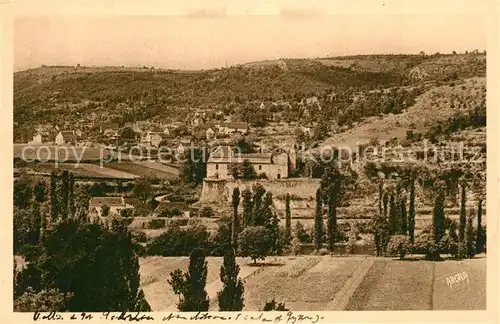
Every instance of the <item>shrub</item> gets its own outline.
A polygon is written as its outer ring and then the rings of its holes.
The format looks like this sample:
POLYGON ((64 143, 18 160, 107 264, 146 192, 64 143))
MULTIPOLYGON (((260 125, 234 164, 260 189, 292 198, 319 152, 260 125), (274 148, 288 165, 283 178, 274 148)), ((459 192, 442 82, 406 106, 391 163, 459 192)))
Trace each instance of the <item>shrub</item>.
POLYGON ((321 248, 318 253, 318 254, 322 256, 325 255, 329 255, 330 253, 330 251, 326 248, 321 248))
POLYGON ((396 236, 392 236, 388 244, 387 249, 388 253, 393 256, 399 256, 400 259, 403 259, 405 255, 411 252, 411 248, 412 248, 409 236, 403 235, 394 235, 396 236))
POLYGON ((120 216, 126 218, 132 217, 134 212, 133 209, 127 209, 129 208, 120 210, 120 216))
POLYGON ((294 237, 298 238, 299 242, 302 243, 310 243, 312 242, 312 238, 311 235, 308 234, 303 225, 300 221, 296 223, 294 227, 294 237))
POLYGON ((270 300, 272 301, 266 301, 263 311, 288 311, 290 310, 286 308, 284 303, 279 303, 274 299, 270 300))
POLYGON ((57 289, 43 290, 39 292, 35 292, 30 286, 21 296, 14 299, 14 312, 40 312, 63 311, 67 310, 65 304, 73 297, 74 293, 62 293, 57 289))
POLYGON ((414 241, 413 252, 417 254, 425 254, 426 259, 430 260, 434 260, 439 259, 439 246, 435 243, 434 236, 428 233, 423 233, 416 237, 414 241))
POLYGON ((297 256, 300 252, 301 247, 301 243, 299 239, 296 237, 294 237, 291 242, 291 248, 290 246, 291 252, 294 256, 297 256))
POLYGON ((148 224, 148 228, 151 229, 156 229, 165 228, 165 220, 163 219, 152 219, 148 224))
POLYGON ((204 217, 209 218, 214 216, 214 212, 212 207, 206 206, 200 211, 200 217, 204 217))
POLYGON ((352 224, 349 233, 348 241, 346 247, 346 253, 348 254, 352 254, 355 252, 356 246, 357 237, 358 233, 357 231, 356 224, 352 224))
POLYGON ((185 229, 182 229, 178 227, 169 228, 166 232, 152 240, 146 247, 146 251, 148 255, 175 256, 187 256, 196 248, 203 248, 208 251, 211 251, 211 246, 209 243, 209 234, 204 226, 196 226, 185 229))
POLYGON ((161 210, 158 214, 158 217, 165 217, 169 218, 171 217, 180 216, 181 215, 181 211, 177 208, 175 207, 171 209, 165 209, 161 210))
POLYGON ((133 232, 133 238, 135 242, 147 242, 147 235, 143 232, 139 232, 133 232))
POLYGON ((455 258, 460 259, 468 258, 467 257, 467 244, 466 246, 465 242, 458 242, 457 245, 457 252, 455 258))
POLYGON ((168 225, 170 227, 174 227, 187 226, 188 224, 189 219, 187 218, 173 218, 175 219, 170 219, 168 225))

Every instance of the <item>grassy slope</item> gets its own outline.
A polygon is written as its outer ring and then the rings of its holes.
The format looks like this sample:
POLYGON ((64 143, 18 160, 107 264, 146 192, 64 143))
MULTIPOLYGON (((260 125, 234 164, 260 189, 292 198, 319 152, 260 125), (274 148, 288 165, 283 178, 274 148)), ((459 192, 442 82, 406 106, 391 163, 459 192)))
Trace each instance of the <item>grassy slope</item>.
MULTIPOLYGON (((387 259, 377 259, 351 297, 345 310, 383 310, 484 309, 486 304, 486 258, 480 258, 471 260, 435 262, 423 261, 402 261, 387 259), (451 290, 446 284, 446 277, 463 271, 467 272, 470 282, 455 284, 451 290)), ((326 310, 327 305, 335 300, 337 294, 352 276, 357 267, 361 266, 362 258, 341 258, 303 256, 299 257, 270 257, 266 259, 267 267, 253 267, 249 259, 237 258, 240 269, 240 277, 244 279, 245 291, 245 311, 259 311, 267 300, 274 298, 292 310, 301 311, 313 311, 326 310)), ((171 272, 178 268, 186 271, 188 264, 188 257, 148 257, 140 259, 141 284, 147 299, 154 311, 175 311, 178 298, 173 293, 167 281, 171 272)), ((209 257, 206 291, 211 299, 211 310, 217 310, 215 295, 221 288, 219 274, 222 258, 209 257)))
POLYGON ((414 261, 377 260, 353 295, 346 310, 469 310, 486 308, 486 258, 472 259, 472 260, 433 262, 420 260, 414 261), (454 275, 466 271, 470 279, 469 283, 463 282, 456 284, 451 288, 446 285, 446 277, 454 275))
POLYGON ((452 96, 464 97, 471 96, 471 104, 480 102, 485 96, 484 90, 486 85, 486 77, 468 79, 461 83, 451 86, 446 85, 438 87, 432 88, 418 97, 415 104, 404 113, 396 115, 391 114, 381 117, 369 117, 365 121, 343 133, 337 134, 325 140, 323 145, 342 145, 350 147, 355 147, 357 143, 366 143, 373 137, 377 137, 381 140, 389 140, 394 137, 401 138, 406 138, 406 131, 413 128, 419 131, 424 131, 436 122, 445 120, 460 108, 452 107, 452 96))
MULTIPOLYGON (((240 266, 240 277, 245 281, 245 310, 254 311, 260 310, 267 299, 275 298, 295 310, 321 310, 334 299, 336 294, 342 287, 361 261, 356 259, 348 260, 340 260, 327 257, 300 257, 296 258, 286 257, 268 257, 265 262, 272 262, 273 266, 257 267, 251 266, 251 261, 247 258, 238 258, 237 261, 240 266)), ((148 257, 140 260, 141 283, 147 299, 154 311, 175 311, 175 304, 178 298, 173 293, 167 281, 170 272, 178 268, 186 271, 188 263, 188 257, 172 257, 168 258, 156 257, 148 257)), ((211 308, 217 309, 215 297, 221 286, 219 279, 219 274, 222 258, 208 257, 208 271, 206 291, 211 298, 211 308)))

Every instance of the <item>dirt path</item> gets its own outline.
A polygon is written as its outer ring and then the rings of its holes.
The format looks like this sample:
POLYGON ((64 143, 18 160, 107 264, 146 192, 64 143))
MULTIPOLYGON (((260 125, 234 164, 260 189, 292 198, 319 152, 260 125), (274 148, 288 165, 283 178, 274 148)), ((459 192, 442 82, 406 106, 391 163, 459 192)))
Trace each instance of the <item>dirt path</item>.
POLYGON ((363 280, 367 273, 374 263, 375 258, 370 257, 365 259, 360 266, 356 270, 352 275, 350 279, 346 282, 342 288, 336 295, 333 301, 326 305, 324 311, 341 311, 345 309, 351 297, 359 285, 363 280))

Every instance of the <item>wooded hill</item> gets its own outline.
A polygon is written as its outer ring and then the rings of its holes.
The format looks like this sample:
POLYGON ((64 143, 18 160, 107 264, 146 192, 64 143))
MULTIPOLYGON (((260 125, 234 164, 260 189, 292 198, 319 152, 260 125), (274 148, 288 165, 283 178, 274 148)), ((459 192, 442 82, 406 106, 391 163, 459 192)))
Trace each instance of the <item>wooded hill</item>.
MULTIPOLYGON (((201 108, 208 107, 223 109, 229 102, 249 110, 248 103, 285 101, 295 103, 312 96, 317 96, 324 107, 321 118, 335 118, 350 106, 359 93, 371 93, 384 89, 418 91, 411 96, 417 95, 419 90, 472 77, 486 76, 486 55, 481 53, 447 55, 376 55, 310 59, 288 59, 251 63, 234 67, 201 71, 185 71, 148 68, 102 67, 80 67, 43 66, 39 68, 14 73, 14 108, 15 138, 35 125, 50 122, 57 124, 64 120, 69 123, 88 118, 93 113, 93 119, 102 122, 109 120, 121 122, 167 117, 183 107, 201 108)), ((374 113, 391 113, 384 106, 398 106, 404 102, 384 102, 374 113)), ((350 111, 348 116, 364 117, 350 111)), ((296 115, 295 120, 304 116, 296 115)), ((312 116, 313 121, 320 116, 312 116)))

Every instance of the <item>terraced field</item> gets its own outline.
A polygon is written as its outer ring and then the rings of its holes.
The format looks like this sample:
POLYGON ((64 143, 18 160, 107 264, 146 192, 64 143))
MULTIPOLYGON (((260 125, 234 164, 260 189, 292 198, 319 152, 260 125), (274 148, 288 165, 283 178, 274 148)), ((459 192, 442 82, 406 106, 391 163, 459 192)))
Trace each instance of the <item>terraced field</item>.
POLYGON ((87 161, 99 161, 106 158, 108 153, 104 149, 93 147, 71 146, 61 146, 38 144, 14 144, 13 147, 14 158, 20 158, 26 161, 31 161, 38 160, 43 162, 46 161, 53 161, 57 160, 62 162, 87 161))
MULTIPOLYGON (((433 262, 421 260, 407 261, 366 257, 298 256, 300 257, 269 257, 255 267, 248 258, 237 258, 237 262, 240 267, 240 278, 244 279, 245 291, 245 311, 256 311, 261 310, 266 300, 274 298, 280 302, 284 302, 287 308, 297 311, 362 310, 451 310, 459 310, 486 309, 486 259, 481 256, 472 260, 433 262), (466 271, 470 281, 456 284, 450 288, 446 283, 446 277, 466 271)), ((176 311, 177 298, 167 281, 171 272, 177 269, 187 270, 189 257, 148 257, 140 259, 141 284, 147 299, 154 311, 176 311)), ((222 287, 218 277, 223 258, 215 257, 207 257, 208 269, 206 290, 210 299, 210 310, 218 310, 216 294, 222 287)))
POLYGON ((168 179, 172 179, 178 177, 178 169, 176 173, 175 168, 163 165, 161 163, 155 162, 112 162, 106 164, 105 163, 106 167, 111 169, 120 171, 132 174, 143 177, 147 177, 168 179))
POLYGON ((44 163, 40 164, 27 165, 29 166, 27 167, 36 172, 49 173, 56 170, 60 171, 63 170, 67 170, 73 173, 77 176, 86 177, 110 178, 123 179, 128 179, 132 180, 139 177, 139 176, 129 173, 121 171, 111 169, 106 167, 102 167, 98 164, 82 163, 57 163, 59 164, 51 163, 44 163))

